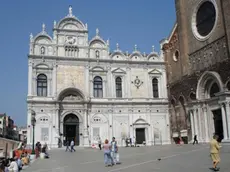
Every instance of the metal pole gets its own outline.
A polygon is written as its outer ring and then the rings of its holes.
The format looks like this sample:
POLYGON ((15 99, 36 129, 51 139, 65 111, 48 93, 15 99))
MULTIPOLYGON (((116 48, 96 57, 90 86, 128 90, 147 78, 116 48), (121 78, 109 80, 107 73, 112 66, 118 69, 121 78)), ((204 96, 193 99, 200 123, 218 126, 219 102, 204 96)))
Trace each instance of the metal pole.
POLYGON ((34 139, 35 135, 35 126, 33 124, 33 141, 32 145, 33 143, 32 148, 32 154, 35 154, 35 142, 34 144, 35 140, 35 137, 34 139))

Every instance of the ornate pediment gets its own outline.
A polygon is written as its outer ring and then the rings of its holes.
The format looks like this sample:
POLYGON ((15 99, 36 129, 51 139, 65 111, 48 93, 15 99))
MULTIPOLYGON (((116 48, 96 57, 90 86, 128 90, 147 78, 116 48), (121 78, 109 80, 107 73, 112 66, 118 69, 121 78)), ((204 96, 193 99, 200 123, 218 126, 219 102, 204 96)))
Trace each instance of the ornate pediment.
POLYGON ((125 74, 127 72, 123 70, 124 69, 118 68, 116 69, 115 69, 111 72, 114 73, 121 73, 125 74))
POLYGON ((154 69, 150 71, 149 74, 158 74, 158 75, 162 74, 158 69, 154 69))

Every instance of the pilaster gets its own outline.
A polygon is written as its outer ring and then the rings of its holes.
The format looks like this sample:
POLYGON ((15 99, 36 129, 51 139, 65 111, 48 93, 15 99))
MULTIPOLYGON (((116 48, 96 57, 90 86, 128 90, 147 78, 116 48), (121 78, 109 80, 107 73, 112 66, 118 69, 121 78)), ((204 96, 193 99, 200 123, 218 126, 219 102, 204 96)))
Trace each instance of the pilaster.
POLYGON ((198 128, 199 135, 198 136, 198 140, 202 141, 202 143, 204 139, 202 129, 202 122, 201 117, 202 113, 200 105, 197 110, 198 122, 199 127, 198 128))
POLYGON ((127 92, 128 98, 131 98, 131 68, 129 67, 127 67, 127 92))
POLYGON ((193 139, 195 135, 195 129, 194 116, 192 112, 193 111, 189 111, 191 124, 192 138, 193 139))
POLYGON ((33 79, 32 75, 33 71, 32 64, 33 63, 29 62, 28 76, 28 96, 32 96, 32 77, 33 79))
POLYGON ((227 140, 228 138, 227 124, 226 115, 225 111, 224 104, 221 104, 221 112, 222 116, 223 130, 224 134, 223 132, 224 136, 224 140, 227 140))

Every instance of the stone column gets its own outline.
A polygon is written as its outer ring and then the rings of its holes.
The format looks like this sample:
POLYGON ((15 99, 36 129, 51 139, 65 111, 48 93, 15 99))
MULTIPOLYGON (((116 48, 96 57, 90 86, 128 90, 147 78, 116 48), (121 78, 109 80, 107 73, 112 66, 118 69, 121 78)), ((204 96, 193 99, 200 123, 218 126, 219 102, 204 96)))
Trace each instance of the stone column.
POLYGON ((228 135, 228 139, 230 139, 230 103, 229 105, 230 102, 226 102, 225 105, 226 112, 227 122, 228 135))
POLYGON ((193 139, 195 135, 195 130, 194 117, 192 111, 189 111, 191 124, 192 138, 193 139))
POLYGON ((205 142, 208 142, 209 140, 209 135, 208 130, 209 130, 208 126, 207 113, 207 109, 205 106, 203 109, 204 121, 205 135, 204 140, 205 138, 205 142))
POLYGON ((33 69, 32 64, 33 63, 29 62, 28 76, 28 96, 32 96, 32 77, 33 69))
POLYGON ((224 104, 221 104, 221 110, 222 118, 223 128, 224 136, 224 140, 227 140, 228 139, 227 124, 226 115, 224 107, 224 104))
POLYGON ((199 125, 198 129, 199 127, 198 132, 199 132, 198 139, 198 141, 199 139, 202 143, 204 139, 203 138, 202 125, 201 117, 202 113, 201 111, 201 107, 199 106, 197 110, 198 120, 198 125, 199 125))
POLYGON ((130 67, 127 67, 127 92, 128 98, 131 98, 131 71, 130 67))
POLYGON ((152 132, 151 125, 151 113, 149 108, 147 111, 147 122, 149 123, 148 132, 148 142, 147 140, 146 144, 151 145, 152 140, 151 133, 152 132))
POLYGON ((52 94, 54 98, 55 97, 57 96, 57 87, 56 89, 57 83, 57 67, 56 63, 53 67, 53 71, 52 76, 53 81, 52 85, 53 83, 52 88, 53 86, 52 90, 52 94))
POLYGON ((85 68, 85 81, 86 85, 85 83, 85 89, 86 97, 90 96, 90 92, 89 88, 90 84, 89 79, 89 65, 86 65, 85 68))

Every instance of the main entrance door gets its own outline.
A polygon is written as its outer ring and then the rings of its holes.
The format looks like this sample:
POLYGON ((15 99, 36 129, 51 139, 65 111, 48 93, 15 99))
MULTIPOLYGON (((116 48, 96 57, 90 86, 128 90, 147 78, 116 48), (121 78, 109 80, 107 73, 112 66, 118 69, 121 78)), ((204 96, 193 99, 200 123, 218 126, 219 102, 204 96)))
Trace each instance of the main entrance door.
POLYGON ((137 128, 136 131, 136 143, 139 144, 143 144, 143 143, 145 140, 145 128, 137 128))
POLYGON ((221 109, 219 109, 211 111, 213 112, 214 126, 215 130, 215 134, 219 136, 219 141, 220 141, 224 138, 223 131, 223 125, 221 109))
POLYGON ((70 115, 65 116, 63 125, 64 125, 63 127, 64 131, 64 135, 65 141, 64 139, 64 143, 65 145, 67 140, 68 141, 74 140, 75 144, 75 145, 79 145, 79 119, 76 115, 72 114, 68 114, 70 115))

